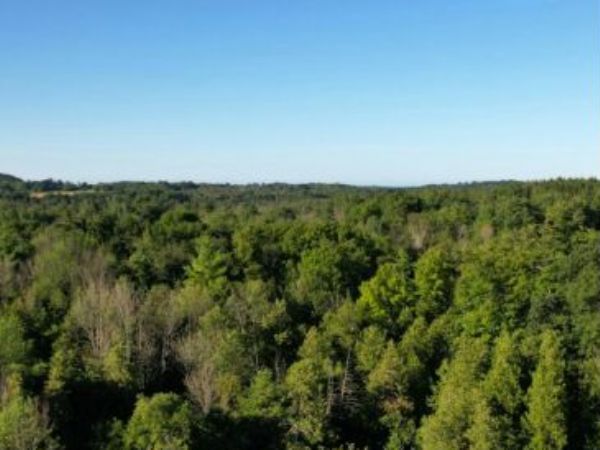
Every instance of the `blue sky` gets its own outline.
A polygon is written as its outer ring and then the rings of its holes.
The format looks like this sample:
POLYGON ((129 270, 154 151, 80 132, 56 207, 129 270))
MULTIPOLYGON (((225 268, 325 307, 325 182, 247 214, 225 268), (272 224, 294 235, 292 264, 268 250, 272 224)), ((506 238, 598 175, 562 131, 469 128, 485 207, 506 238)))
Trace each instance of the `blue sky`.
POLYGON ((394 185, 516 178, 535 179, 562 176, 598 176, 600 171, 600 4, 599 0, 337 0, 257 0, 129 1, 1 0, 0 9, 0 170, 30 179, 52 177, 76 181, 143 180, 163 179, 226 182, 315 181, 394 185))

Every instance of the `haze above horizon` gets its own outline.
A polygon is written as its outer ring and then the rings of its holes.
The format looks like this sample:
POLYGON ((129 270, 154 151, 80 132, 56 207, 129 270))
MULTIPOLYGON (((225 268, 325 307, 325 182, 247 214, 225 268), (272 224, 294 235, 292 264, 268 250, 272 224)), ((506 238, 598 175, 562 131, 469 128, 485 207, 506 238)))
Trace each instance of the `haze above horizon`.
POLYGON ((598 176, 600 167, 600 2, 595 0, 381 1, 376 2, 309 0, 301 2, 243 1, 91 2, 26 0, 0 3, 0 50, 4 61, 0 75, 0 171, 28 179, 54 178, 75 181, 155 180, 241 183, 264 182, 320 182, 395 186, 484 180, 598 176))

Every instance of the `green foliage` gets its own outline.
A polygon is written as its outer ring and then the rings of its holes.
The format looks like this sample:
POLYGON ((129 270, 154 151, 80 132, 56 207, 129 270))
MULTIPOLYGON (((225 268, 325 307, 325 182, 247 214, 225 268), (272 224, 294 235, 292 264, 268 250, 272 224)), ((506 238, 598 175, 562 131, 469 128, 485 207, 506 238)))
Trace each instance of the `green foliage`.
POLYGON ((196 255, 188 269, 188 279, 192 282, 206 289, 211 295, 218 296, 223 296, 227 291, 228 280, 227 276, 230 269, 230 255, 224 247, 222 243, 215 239, 208 236, 202 236, 196 240, 196 255))
POLYGON ((30 238, 30 230, 23 217, 18 214, 17 210, 8 208, 2 208, 2 213, 0 213, 0 259, 6 258, 10 261, 17 261, 22 260, 31 255, 33 248, 30 238))
POLYGON ((379 267, 374 277, 361 286, 361 295, 358 301, 359 307, 364 311, 368 320, 375 322, 388 329, 394 330, 398 327, 404 328, 408 326, 415 316, 415 304, 416 300, 411 272, 411 265, 407 254, 402 251, 394 262, 385 263, 379 267))
POLYGON ((545 449, 564 449, 567 444, 567 435, 565 411, 566 401, 565 366, 560 340, 555 332, 547 331, 542 334, 537 364, 527 396, 528 400, 528 408, 526 419, 531 438, 529 448, 538 450, 545 449))
POLYGON ((82 356, 82 340, 81 336, 75 328, 66 326, 64 331, 54 342, 52 355, 49 366, 45 389, 50 395, 58 395, 63 391, 67 391, 68 387, 85 379, 85 368, 82 356))
POLYGON ((516 337, 504 332, 496 341, 492 357, 491 366, 478 392, 472 424, 468 432, 468 437, 472 447, 479 449, 516 449, 523 448, 524 438, 520 419, 523 413, 524 394, 521 387, 522 377, 521 369, 522 359, 519 350, 519 343, 516 337))
POLYGON ((285 411, 283 403, 284 393, 280 385, 274 382, 271 371, 267 369, 262 369, 257 372, 246 392, 240 399, 238 408, 239 414, 243 417, 273 419, 283 419, 285 416, 285 411))
POLYGON ((363 372, 368 373, 373 370, 380 360, 386 346, 386 337, 384 332, 377 326, 370 326, 362 330, 359 341, 357 342, 356 353, 358 365, 363 372))
POLYGON ((321 314, 338 305, 346 294, 343 277, 340 267, 342 263, 342 255, 333 243, 326 241, 318 247, 304 252, 298 266, 298 279, 296 287, 296 295, 301 302, 311 304, 316 312, 321 314))
POLYGON ((431 319, 444 312, 451 305, 453 287, 455 274, 455 267, 450 254, 451 249, 436 247, 428 250, 421 256, 415 265, 415 285, 418 301, 416 308, 418 314, 431 319))
POLYGON ((68 313, 73 295, 81 282, 81 278, 87 268, 96 264, 95 254, 89 240, 83 235, 77 231, 68 232, 57 229, 50 229, 36 237, 35 242, 36 253, 33 259, 32 281, 25 295, 26 299, 26 314, 35 332, 44 335, 45 340, 44 345, 48 345, 58 335, 61 322, 68 313))
POLYGON ((153 183, 122 183, 86 186, 53 181, 29 182, 0 177, 0 448, 51 448, 59 444, 69 450, 137 448, 301 449, 314 448, 458 449, 597 448, 600 437, 600 185, 596 180, 558 180, 536 183, 492 183, 407 189, 359 188, 335 185, 262 185, 244 186, 153 183))
POLYGON ((24 396, 19 385, 19 378, 12 377, 4 380, 0 400, 0 448, 9 450, 54 449, 58 447, 52 436, 48 418, 41 410, 39 403, 35 399, 24 396))
POLYGON ((194 402, 207 414, 217 407, 224 411, 230 410, 240 392, 242 377, 249 362, 243 345, 242 336, 238 330, 224 328, 223 322, 227 319, 220 307, 215 307, 204 315, 201 320, 197 331, 179 342, 178 349, 179 358, 185 369, 186 374, 184 382, 194 402))
POLYGON ((480 395, 478 387, 484 373, 487 351, 487 345, 483 339, 463 339, 459 344, 454 356, 441 367, 440 378, 433 401, 433 413, 425 418, 419 432, 420 443, 424 450, 447 449, 463 449, 469 446, 468 434, 475 412, 476 398, 480 395))
POLYGON ((0 310, 0 341, 3 345, 0 345, 0 380, 15 372, 22 372, 30 358, 31 344, 26 340, 24 327, 18 316, 10 311, 4 310, 0 310))
POLYGON ((191 408, 185 401, 175 394, 159 393, 150 398, 140 397, 137 402, 133 413, 125 430, 123 439, 126 449, 137 449, 170 450, 179 449, 183 450, 191 448, 193 420, 191 408))
POLYGON ((300 359, 291 366, 286 376, 285 385, 292 402, 291 432, 300 439, 312 446, 323 442, 327 436, 326 424, 330 410, 330 386, 328 382, 333 375, 334 368, 332 362, 327 356, 327 347, 315 328, 310 329, 299 352, 300 359))

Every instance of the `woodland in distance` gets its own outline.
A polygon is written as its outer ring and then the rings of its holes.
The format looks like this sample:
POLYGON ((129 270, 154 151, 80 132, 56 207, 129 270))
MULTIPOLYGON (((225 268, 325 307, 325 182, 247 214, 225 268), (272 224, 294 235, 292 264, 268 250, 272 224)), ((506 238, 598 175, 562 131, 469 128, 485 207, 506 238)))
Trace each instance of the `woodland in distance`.
POLYGON ((377 188, 311 184, 219 185, 184 183, 143 183, 73 184, 50 180, 32 182, 6 175, 0 176, 0 449, 170 449, 356 449, 482 450, 487 449, 600 449, 600 181, 590 179, 481 183, 413 188, 377 188))

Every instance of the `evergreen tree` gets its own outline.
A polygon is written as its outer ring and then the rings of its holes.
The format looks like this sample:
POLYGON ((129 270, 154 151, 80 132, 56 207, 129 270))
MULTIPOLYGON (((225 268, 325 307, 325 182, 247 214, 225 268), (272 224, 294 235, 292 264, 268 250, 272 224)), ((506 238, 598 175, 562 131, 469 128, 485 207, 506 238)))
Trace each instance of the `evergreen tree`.
POLYGON ((516 449, 523 448, 523 432, 521 428, 521 417, 524 406, 524 393, 521 387, 521 360, 518 348, 519 343, 517 338, 504 331, 496 341, 492 357, 491 367, 482 383, 476 397, 476 406, 473 419, 473 423, 468 433, 471 446, 478 449, 516 449))
POLYGON ((440 373, 440 380, 433 401, 433 413, 424 419, 419 431, 419 441, 423 450, 460 450, 469 447, 468 431, 472 424, 480 383, 484 372, 487 350, 487 345, 483 339, 462 339, 454 355, 443 366, 440 373))
POLYGON ((528 393, 528 408, 526 419, 530 435, 529 449, 537 450, 557 450, 565 448, 567 444, 565 365, 560 341, 555 331, 545 331, 542 335, 537 364, 528 393))

